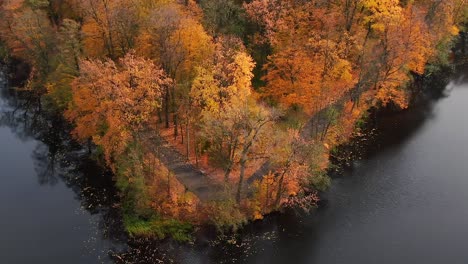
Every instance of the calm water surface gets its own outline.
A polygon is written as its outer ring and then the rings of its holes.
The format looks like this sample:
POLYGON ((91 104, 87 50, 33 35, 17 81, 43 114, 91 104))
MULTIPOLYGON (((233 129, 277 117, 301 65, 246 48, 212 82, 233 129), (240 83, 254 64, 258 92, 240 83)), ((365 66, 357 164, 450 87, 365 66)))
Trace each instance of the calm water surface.
POLYGON ((112 238, 109 234, 109 223, 113 220, 106 220, 111 213, 112 202, 108 197, 113 197, 109 185, 96 165, 81 156, 85 153, 77 146, 73 147, 61 125, 45 119, 26 106, 16 108, 26 102, 18 101, 12 91, 7 89, 4 74, 0 72, 0 209, 0 263, 104 263, 109 261, 107 252, 121 246, 117 238, 112 238))
POLYGON ((68 140, 65 133, 49 132, 62 125, 43 120, 21 110, 14 112, 15 98, 3 87, 0 102, 0 212, 0 263, 92 263, 111 262, 107 252, 127 250, 127 262, 140 263, 156 263, 159 258, 165 262, 186 263, 331 263, 364 264, 385 263, 468 264, 468 81, 463 77, 468 71, 465 67, 451 78, 442 98, 431 100, 408 111, 379 120, 377 138, 368 158, 357 161, 340 177, 335 180, 328 195, 329 205, 307 218, 284 215, 251 225, 233 243, 213 242, 198 245, 156 244, 126 246, 125 237, 121 235, 110 182, 93 163, 84 159, 85 153, 68 140))

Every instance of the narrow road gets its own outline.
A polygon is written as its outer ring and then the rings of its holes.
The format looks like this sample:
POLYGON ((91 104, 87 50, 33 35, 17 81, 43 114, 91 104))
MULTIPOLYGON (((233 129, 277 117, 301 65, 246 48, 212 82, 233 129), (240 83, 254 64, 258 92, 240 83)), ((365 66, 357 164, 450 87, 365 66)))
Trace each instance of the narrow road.
POLYGON ((223 197, 223 186, 210 179, 207 175, 191 164, 187 162, 185 157, 174 148, 165 140, 159 136, 152 134, 147 142, 150 142, 155 145, 151 149, 158 149, 158 155, 160 160, 190 192, 194 193, 202 202, 207 202, 219 200, 223 197))

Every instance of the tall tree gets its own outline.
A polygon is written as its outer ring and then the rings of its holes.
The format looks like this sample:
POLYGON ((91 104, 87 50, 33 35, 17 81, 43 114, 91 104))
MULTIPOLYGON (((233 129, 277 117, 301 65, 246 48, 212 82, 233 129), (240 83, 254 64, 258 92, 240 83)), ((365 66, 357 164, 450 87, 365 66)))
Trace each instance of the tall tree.
POLYGON ((139 133, 147 125, 155 111, 161 107, 163 90, 165 86, 171 85, 172 80, 166 76, 162 69, 149 60, 136 57, 133 53, 129 53, 123 58, 119 60, 119 65, 110 60, 103 62, 99 60, 82 60, 80 68, 80 76, 73 83, 73 101, 65 116, 76 125, 73 133, 78 139, 85 140, 92 138, 95 143, 102 147, 109 165, 113 165, 112 159, 121 154, 130 142, 139 137, 139 133))

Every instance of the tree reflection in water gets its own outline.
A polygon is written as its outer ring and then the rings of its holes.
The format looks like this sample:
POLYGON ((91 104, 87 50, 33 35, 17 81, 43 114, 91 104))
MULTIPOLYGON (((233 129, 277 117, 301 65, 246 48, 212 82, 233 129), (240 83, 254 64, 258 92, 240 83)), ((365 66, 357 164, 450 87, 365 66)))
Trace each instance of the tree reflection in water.
POLYGON ((111 175, 90 158, 87 151, 83 148, 69 136, 70 126, 58 115, 45 111, 41 111, 37 100, 32 100, 27 91, 20 91, 8 88, 5 80, 7 76, 0 70, 0 127, 8 127, 17 138, 23 142, 34 140, 38 141, 31 155, 34 163, 34 167, 39 185, 48 185, 53 186, 61 182, 73 191, 75 198, 80 201, 81 207, 93 215, 99 215, 98 227, 103 239, 110 240, 113 245, 123 245, 118 249, 106 249, 112 251, 121 250, 127 239, 122 228, 119 206, 119 200, 114 189, 111 175))

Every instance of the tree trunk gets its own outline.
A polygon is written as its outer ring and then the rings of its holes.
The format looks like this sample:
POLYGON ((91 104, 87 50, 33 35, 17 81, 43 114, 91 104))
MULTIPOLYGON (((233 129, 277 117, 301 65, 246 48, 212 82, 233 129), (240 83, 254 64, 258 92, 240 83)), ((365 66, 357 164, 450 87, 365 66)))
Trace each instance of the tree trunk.
POLYGON ((230 164, 226 170, 225 172, 224 179, 224 180, 226 184, 229 180, 230 174, 232 170, 232 165, 230 164))
POLYGON ((163 122, 162 113, 160 109, 159 108, 157 112, 158 118, 158 123, 161 124, 163 122))
POLYGON ((197 145, 195 145, 195 155, 196 167, 199 168, 199 151, 197 145))
POLYGON ((189 123, 187 120, 186 129, 186 149, 187 157, 187 161, 189 161, 190 153, 190 136, 189 132, 190 134, 189 127, 189 123))
POLYGON ((176 94, 175 85, 176 84, 172 85, 172 95, 171 100, 173 115, 174 133, 174 138, 176 139, 178 136, 178 117, 176 103, 176 94))
POLYGON ((461 32, 460 36, 461 35, 462 50, 462 54, 465 55, 466 53, 466 34, 468 33, 464 32, 461 32))
POLYGON ((280 206, 281 197, 283 190, 284 177, 286 173, 286 169, 282 174, 279 180, 277 194, 276 192, 275 206, 278 207, 280 206))
POLYGON ((267 211, 268 210, 270 197, 270 188, 269 179, 267 179, 266 184, 266 192, 265 203, 264 207, 267 211))
POLYGON ((244 179, 245 175, 246 158, 243 154, 244 158, 243 156, 240 163, 240 175, 238 185, 237 193, 236 198, 236 202, 239 204, 241 200, 241 195, 243 184, 244 179))
POLYGON ((331 125, 331 121, 328 121, 322 133, 321 137, 321 141, 322 141, 324 140, 330 126, 331 125))
POLYGON ((88 153, 89 154, 93 153, 92 152, 92 139, 90 136, 87 141, 88 153))
MULTIPOLYGON (((238 141, 236 138, 233 143, 232 140, 228 147, 229 159, 229 164, 225 174, 225 182, 227 183, 229 179, 230 173, 231 173, 234 162, 235 155, 238 143, 238 141)), ((221 152, 222 154, 222 151, 221 152)))
POLYGON ((173 116, 174 132, 174 138, 177 139, 178 135, 178 117, 176 113, 175 112, 173 116))
POLYGON ((166 89, 164 98, 164 102, 165 120, 165 124, 166 128, 169 128, 169 88, 166 87, 166 89))
POLYGON ((168 199, 170 199, 171 195, 170 188, 171 190, 170 181, 170 172, 168 172, 167 177, 167 191, 168 199))
MULTIPOLYGON (((352 109, 359 106, 359 99, 361 91, 361 87, 363 80, 363 74, 361 70, 358 78, 358 82, 353 92, 351 92, 352 96, 353 106, 352 104, 352 109)), ((364 57, 365 53, 364 52, 370 35, 371 29, 371 23, 369 22, 367 26, 367 30, 365 38, 362 47, 362 51, 360 55, 359 54, 358 62, 359 68, 362 69, 364 65, 364 57)))
POLYGON ((181 144, 184 144, 185 140, 184 142, 184 130, 182 125, 180 126, 181 138, 181 144))

